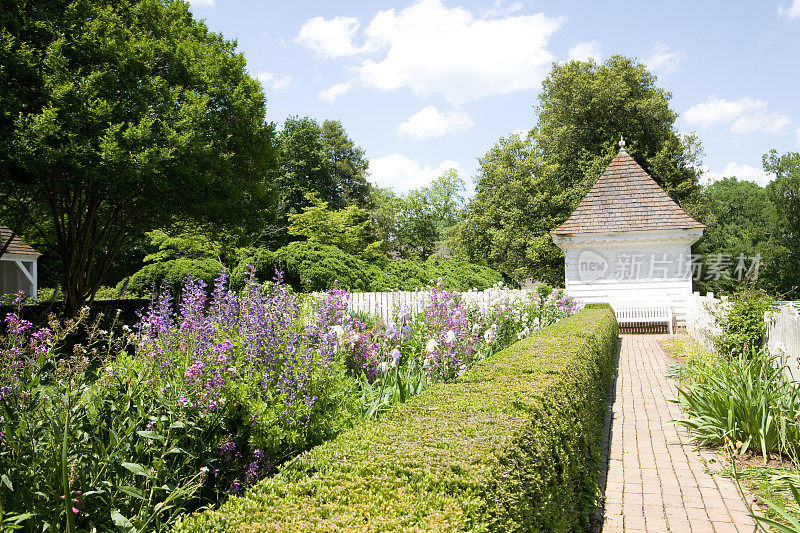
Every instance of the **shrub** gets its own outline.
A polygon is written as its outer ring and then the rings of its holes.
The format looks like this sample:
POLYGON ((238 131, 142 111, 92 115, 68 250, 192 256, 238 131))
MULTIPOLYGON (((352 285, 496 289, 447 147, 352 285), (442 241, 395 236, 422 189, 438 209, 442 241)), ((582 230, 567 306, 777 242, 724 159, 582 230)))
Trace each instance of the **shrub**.
POLYGON ((768 308, 771 301, 763 291, 752 289, 746 289, 734 295, 730 306, 720 317, 719 321, 722 332, 717 341, 717 349, 721 354, 735 356, 754 352, 764 346, 766 331, 766 325, 764 315, 768 308))
POLYGON ((297 241, 274 251, 257 249, 245 255, 231 274, 231 286, 237 289, 244 286, 245 273, 248 265, 254 265, 257 279, 261 282, 271 280, 277 270, 283 271, 285 280, 295 290, 301 292, 323 291, 332 288, 334 281, 338 281, 340 287, 352 291, 418 290, 429 286, 432 281, 442 280, 448 291, 465 291, 471 288, 479 290, 487 289, 502 280, 502 276, 491 268, 454 259, 431 259, 424 261, 407 259, 394 261, 388 259, 366 262, 355 256, 346 253, 335 246, 323 244, 313 241, 297 241))
POLYGON ((800 439, 800 391, 787 379, 783 369, 766 350, 759 349, 751 352, 741 352, 732 357, 709 356, 694 359, 684 366, 686 384, 678 389, 678 397, 675 401, 685 409, 687 415, 676 422, 692 430, 692 439, 701 445, 708 444, 723 445, 727 438, 737 445, 741 454, 750 450, 761 453, 765 460, 773 453, 795 452, 800 439))
POLYGON ((330 442, 306 452, 284 467, 278 476, 262 481, 242 497, 233 498, 216 510, 191 516, 175 529, 180 532, 231 531, 387 530, 488 531, 576 531, 584 527, 596 504, 602 425, 618 339, 616 321, 610 308, 593 306, 544 330, 481 362, 454 381, 435 386, 378 419, 362 423, 330 442))
MULTIPOLYGON (((141 297, 148 297, 154 289, 161 290, 178 295, 186 279, 190 277, 201 280, 209 286, 213 284, 214 280, 223 268, 222 264, 214 259, 196 259, 178 258, 147 265, 131 276, 126 291, 141 297)), ((121 290, 124 280, 117 285, 117 291, 121 290)))
POLYGON ((256 280, 265 281, 272 279, 276 270, 283 272, 284 279, 295 291, 304 292, 323 291, 333 287, 334 281, 338 280, 341 287, 350 290, 366 290, 367 280, 364 272, 366 263, 354 256, 347 254, 335 246, 323 244, 312 241, 296 241, 273 252, 257 251, 251 256, 242 259, 234 272, 234 280, 238 282, 247 265, 252 264, 256 267, 256 280))
POLYGON ((428 280, 441 280, 449 290, 458 291, 465 291, 471 288, 477 290, 485 290, 504 280, 502 275, 489 267, 455 259, 428 259, 425 263, 425 274, 428 280))
POLYGON ((89 328, 88 343, 66 358, 58 352, 65 338, 78 327, 73 323, 63 327, 53 319, 49 327, 37 331, 15 312, 5 317, 10 333, 0 339, 0 522, 9 514, 27 515, 27 530, 107 531, 116 527, 126 531, 162 530, 178 514, 216 501, 254 481, 299 452, 332 437, 355 420, 358 411, 351 394, 354 383, 334 357, 335 339, 328 332, 330 325, 318 314, 307 321, 302 305, 285 287, 277 283, 263 288, 251 279, 240 296, 227 291, 222 273, 210 299, 202 280, 187 280, 176 314, 168 292, 154 299, 139 324, 126 338, 136 349, 116 338, 108 343, 93 340, 103 335, 96 323, 89 328))
POLYGON ((265 248, 256 248, 246 253, 245 253, 236 266, 231 272, 230 277, 230 287, 235 290, 240 290, 245 286, 248 275, 252 272, 255 276, 256 280, 263 283, 273 279, 277 269, 277 265, 274 252, 265 248))

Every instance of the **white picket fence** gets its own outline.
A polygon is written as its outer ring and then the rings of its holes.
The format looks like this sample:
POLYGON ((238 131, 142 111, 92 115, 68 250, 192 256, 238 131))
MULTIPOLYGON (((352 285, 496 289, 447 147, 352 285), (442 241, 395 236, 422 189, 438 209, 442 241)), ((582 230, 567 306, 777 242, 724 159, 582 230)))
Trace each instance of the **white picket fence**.
POLYGON ((793 305, 784 304, 780 306, 775 310, 768 312, 767 321, 768 340, 767 345, 771 353, 786 357, 786 363, 795 379, 800 378, 800 311, 793 305))
MULTIPOLYGON (((392 319, 403 306, 407 306, 412 315, 421 312, 430 303, 430 291, 426 289, 418 291, 364 292, 354 292, 350 294, 349 310, 359 313, 366 313, 379 316, 385 321, 392 319)), ((493 305, 505 301, 511 302, 528 298, 529 289, 509 289, 498 287, 494 287, 483 291, 468 291, 457 293, 464 303, 474 305, 479 307, 493 305)), ((314 293, 315 298, 321 298, 324 293, 314 293)))
POLYGON ((712 350, 715 344, 715 340, 721 333, 721 329, 717 323, 715 314, 722 303, 721 299, 714 298, 713 293, 708 293, 705 297, 696 292, 691 295, 687 300, 686 330, 688 334, 700 344, 712 350))
MULTIPOLYGON (((800 311, 797 306, 797 302, 777 302, 766 314, 764 319, 767 323, 767 346, 771 353, 787 357, 787 363, 793 370, 798 368, 800 361, 800 311)), ((724 313, 727 300, 714 298, 713 292, 701 297, 699 293, 694 293, 687 302, 687 319, 686 326, 688 334, 702 345, 713 349, 715 340, 722 331, 717 323, 716 313, 724 313)))

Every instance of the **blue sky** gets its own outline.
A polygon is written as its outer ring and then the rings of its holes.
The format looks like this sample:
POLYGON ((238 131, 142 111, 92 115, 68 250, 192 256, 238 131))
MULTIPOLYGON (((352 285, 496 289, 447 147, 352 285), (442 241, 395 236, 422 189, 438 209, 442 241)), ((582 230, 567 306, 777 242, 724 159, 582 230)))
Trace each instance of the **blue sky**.
POLYGON ((781 153, 800 149, 800 0, 764 1, 585 2, 493 0, 341 1, 191 0, 192 12, 213 30, 237 40, 251 73, 263 83, 268 102, 268 119, 279 125, 290 115, 340 120, 353 140, 367 151, 373 181, 401 192, 424 185, 448 168, 456 168, 470 185, 480 158, 502 135, 530 129, 535 123, 534 109, 541 84, 553 61, 591 57, 601 61, 616 53, 638 58, 658 76, 657 84, 673 94, 671 105, 680 115, 676 125, 680 132, 696 132, 702 140, 707 180, 731 175, 765 184, 770 178, 761 171, 761 155, 774 147, 781 153))

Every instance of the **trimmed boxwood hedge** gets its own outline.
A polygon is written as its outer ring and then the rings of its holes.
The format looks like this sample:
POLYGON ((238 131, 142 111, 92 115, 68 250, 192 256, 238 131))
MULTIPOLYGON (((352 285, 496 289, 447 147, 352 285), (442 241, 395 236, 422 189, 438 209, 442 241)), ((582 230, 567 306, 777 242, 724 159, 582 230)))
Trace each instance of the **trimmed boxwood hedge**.
POLYGON ((608 388, 613 372, 618 339, 617 323, 609 306, 589 306, 581 312, 539 332, 480 363, 455 381, 436 386, 376 420, 364 422, 329 442, 300 455, 273 478, 263 480, 239 497, 234 497, 217 509, 189 516, 177 528, 178 532, 247 531, 582 531, 596 506, 601 436, 608 388))

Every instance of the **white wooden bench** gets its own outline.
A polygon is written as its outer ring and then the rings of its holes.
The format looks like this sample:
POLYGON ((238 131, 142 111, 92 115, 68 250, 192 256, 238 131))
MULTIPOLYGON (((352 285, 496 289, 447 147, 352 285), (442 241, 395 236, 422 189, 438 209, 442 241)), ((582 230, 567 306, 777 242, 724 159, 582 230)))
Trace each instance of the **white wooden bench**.
POLYGON ((673 335, 673 323, 674 319, 671 307, 669 302, 661 300, 612 300, 610 304, 615 314, 619 324, 657 324, 664 323, 668 325, 669 334, 673 335))

